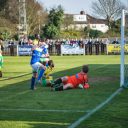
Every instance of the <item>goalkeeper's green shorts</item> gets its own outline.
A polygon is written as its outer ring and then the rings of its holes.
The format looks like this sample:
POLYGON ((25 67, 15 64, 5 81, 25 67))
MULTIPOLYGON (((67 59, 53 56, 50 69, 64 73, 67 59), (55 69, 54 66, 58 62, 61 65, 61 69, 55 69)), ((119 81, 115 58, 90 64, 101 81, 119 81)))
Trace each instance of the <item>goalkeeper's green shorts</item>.
POLYGON ((45 88, 47 84, 47 80, 46 79, 42 79, 42 84, 45 88))
MULTIPOLYGON (((42 86, 45 87, 47 86, 47 79, 42 79, 42 86)), ((50 83, 53 83, 55 81, 51 80, 50 79, 50 83)))

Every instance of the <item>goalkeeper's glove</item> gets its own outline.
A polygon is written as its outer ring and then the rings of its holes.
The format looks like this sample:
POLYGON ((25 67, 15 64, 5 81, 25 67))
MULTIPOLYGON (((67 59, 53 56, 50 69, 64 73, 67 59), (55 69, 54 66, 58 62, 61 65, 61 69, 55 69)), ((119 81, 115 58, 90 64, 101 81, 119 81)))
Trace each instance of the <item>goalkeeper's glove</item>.
POLYGON ((81 84, 79 84, 78 87, 82 89, 84 89, 83 85, 81 84))

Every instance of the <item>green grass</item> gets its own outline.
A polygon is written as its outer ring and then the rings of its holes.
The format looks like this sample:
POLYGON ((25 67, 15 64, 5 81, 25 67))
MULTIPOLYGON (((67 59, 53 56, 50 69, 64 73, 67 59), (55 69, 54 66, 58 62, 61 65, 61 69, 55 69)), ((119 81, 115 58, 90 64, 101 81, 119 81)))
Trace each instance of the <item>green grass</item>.
MULTIPOLYGON (((117 55, 113 56, 101 56, 54 56, 50 57, 55 61, 55 69, 53 73, 54 78, 66 75, 71 75, 76 73, 80 71, 82 64, 89 64, 89 79, 90 89, 86 90, 77 89, 64 91, 60 92, 51 92, 49 87, 44 87, 38 86, 37 90, 33 91, 29 90, 30 86, 30 81, 31 75, 27 75, 25 76, 7 80, 4 80, 4 78, 14 77, 18 75, 27 73, 31 73, 31 68, 29 64, 30 57, 4 57, 3 79, 2 77, 0 80, 0 97, 0 128, 61 128, 65 128, 93 109, 105 100, 119 88, 120 56, 117 55)), ((98 111, 87 120, 82 122, 78 127, 83 128, 87 127, 88 128, 125 128, 128 124, 128 108, 127 95, 128 91, 126 88, 122 93, 117 95, 111 102, 98 111)))

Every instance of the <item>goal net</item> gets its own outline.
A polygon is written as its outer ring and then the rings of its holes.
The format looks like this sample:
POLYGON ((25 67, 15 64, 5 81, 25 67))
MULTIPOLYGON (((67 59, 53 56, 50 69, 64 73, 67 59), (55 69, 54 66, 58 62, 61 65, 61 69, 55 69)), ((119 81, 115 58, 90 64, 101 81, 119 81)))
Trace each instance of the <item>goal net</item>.
POLYGON ((123 87, 128 87, 128 10, 122 10, 121 26, 121 60, 120 75, 120 86, 123 87))

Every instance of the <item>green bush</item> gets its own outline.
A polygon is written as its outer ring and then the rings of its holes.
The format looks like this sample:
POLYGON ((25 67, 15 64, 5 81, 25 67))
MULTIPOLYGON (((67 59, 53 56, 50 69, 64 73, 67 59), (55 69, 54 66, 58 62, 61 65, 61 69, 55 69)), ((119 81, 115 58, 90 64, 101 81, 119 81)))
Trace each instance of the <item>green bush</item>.
POLYGON ((101 31, 95 30, 90 29, 89 32, 89 37, 92 38, 97 38, 103 35, 103 33, 101 31))

